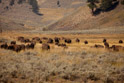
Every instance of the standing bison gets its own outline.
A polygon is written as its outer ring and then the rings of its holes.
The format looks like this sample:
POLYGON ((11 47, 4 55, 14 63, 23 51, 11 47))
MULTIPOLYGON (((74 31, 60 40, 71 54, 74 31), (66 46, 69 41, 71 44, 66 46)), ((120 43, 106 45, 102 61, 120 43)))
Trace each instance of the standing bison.
POLYGON ((79 44, 80 41, 77 37, 76 42, 78 42, 79 44))
POLYGON ((72 40, 70 39, 65 39, 65 43, 69 43, 68 44, 72 43, 72 40))
POLYGON ((47 44, 42 44, 42 49, 45 50, 50 50, 50 46, 47 44))

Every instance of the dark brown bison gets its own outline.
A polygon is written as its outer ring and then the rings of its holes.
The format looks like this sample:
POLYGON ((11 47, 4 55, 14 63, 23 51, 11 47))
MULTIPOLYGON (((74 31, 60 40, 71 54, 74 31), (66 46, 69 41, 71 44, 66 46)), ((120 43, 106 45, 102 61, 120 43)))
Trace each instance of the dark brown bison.
POLYGON ((40 39, 39 43, 42 44, 42 41, 40 39))
POLYGON ((121 40, 119 40, 119 43, 123 43, 123 41, 121 40))
POLYGON ((18 52, 22 50, 20 49, 22 49, 20 45, 14 45, 12 44, 8 46, 8 49, 11 50, 18 52))
POLYGON ((58 46, 65 47, 66 47, 66 44, 61 43, 63 44, 58 44, 58 46))
POLYGON ((18 37, 18 41, 20 41, 24 40, 24 37, 18 37))
POLYGON ((24 44, 21 44, 20 46, 22 50, 26 50, 24 49, 26 48, 24 44))
POLYGON ((109 43, 105 42, 104 43, 105 48, 109 48, 109 43))
POLYGON ((5 49, 9 48, 8 47, 7 43, 5 43, 0 46, 0 47, 5 49))
POLYGON ((119 45, 112 45, 111 49, 114 51, 124 50, 124 47, 119 45))
POLYGON ((86 40, 85 39, 84 44, 88 44, 88 41, 86 40))
POLYGON ((35 37, 31 39, 34 41, 40 41, 40 38, 39 37, 35 37))
POLYGON ((78 42, 79 44, 80 41, 77 37, 76 42, 78 42))
POLYGON ((14 51, 19 52, 20 52, 22 48, 21 47, 20 45, 14 45, 14 51))
POLYGON ((107 42, 107 40, 105 39, 103 39, 103 43, 107 42))
POLYGON ((11 44, 15 45, 16 43, 16 41, 11 41, 11 44))
POLYGON ((43 37, 40 39, 47 40, 49 39, 47 37, 43 37))
POLYGON ((95 44, 94 47, 97 48, 104 48, 104 46, 103 45, 99 45, 95 44))
POLYGON ((24 39, 23 43, 24 42, 25 43, 29 43, 32 42, 28 39, 24 39))
POLYGON ((45 50, 50 50, 50 46, 47 44, 42 44, 42 49, 45 50))
POLYGON ((35 43, 29 43, 31 44, 27 44, 26 47, 28 49, 34 49, 35 45, 35 43))
POLYGON ((69 43, 67 44, 72 43, 72 40, 68 38, 69 39, 65 39, 65 43, 69 43))
POLYGON ((56 37, 54 38, 55 42, 55 43, 59 43, 60 38, 56 37))
POLYGON ((47 42, 48 43, 53 43, 53 39, 49 38, 47 42))

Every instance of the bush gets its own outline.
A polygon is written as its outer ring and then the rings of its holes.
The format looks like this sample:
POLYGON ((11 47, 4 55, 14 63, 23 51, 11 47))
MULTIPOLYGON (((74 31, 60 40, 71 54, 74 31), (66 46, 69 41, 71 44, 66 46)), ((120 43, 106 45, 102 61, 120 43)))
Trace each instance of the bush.
POLYGON ((29 4, 32 5, 33 11, 34 12, 37 14, 39 14, 39 9, 38 5, 37 0, 29 0, 29 4))

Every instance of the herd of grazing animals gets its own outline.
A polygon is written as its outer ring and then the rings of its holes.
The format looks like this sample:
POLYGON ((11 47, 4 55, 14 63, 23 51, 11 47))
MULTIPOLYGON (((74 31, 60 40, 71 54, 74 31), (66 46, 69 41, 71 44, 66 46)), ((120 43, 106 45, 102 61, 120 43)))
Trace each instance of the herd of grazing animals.
MULTIPOLYGON (((45 50, 50 50, 50 45, 48 44, 51 44, 56 43, 54 44, 60 47, 68 48, 67 45, 67 44, 71 44, 72 42, 73 41, 69 38, 67 38, 61 37, 63 38, 56 37, 52 39, 53 38, 41 37, 43 38, 35 37, 34 37, 31 39, 26 38, 22 37, 18 37, 17 40, 22 43, 24 44, 19 45, 15 42, 17 41, 11 41, 10 44, 4 43, 0 45, 1 48, 4 49, 12 50, 18 52, 22 51, 20 50, 30 49, 34 49, 37 42, 38 43, 42 44, 42 49, 45 50), (60 40, 64 40, 64 43, 60 43, 60 40), (44 43, 43 43, 43 40, 48 42, 44 43)), ((112 45, 110 48, 110 46, 106 39, 103 39, 103 41, 104 45, 100 45, 96 44, 93 46, 90 47, 97 48, 104 48, 109 50, 118 51, 121 49, 122 50, 124 50, 124 47, 119 45, 112 45)), ((79 43, 80 41, 80 39, 76 38, 75 42, 79 43)), ((88 41, 86 40, 85 39, 84 44, 88 44, 88 41)), ((121 40, 119 40, 119 43, 121 44, 124 42, 121 40)))

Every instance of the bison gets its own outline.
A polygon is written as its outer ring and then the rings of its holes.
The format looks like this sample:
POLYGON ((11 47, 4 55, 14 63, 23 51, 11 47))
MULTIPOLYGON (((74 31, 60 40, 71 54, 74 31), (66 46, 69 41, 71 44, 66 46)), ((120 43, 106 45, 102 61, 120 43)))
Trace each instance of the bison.
POLYGON ((88 44, 88 41, 86 40, 85 39, 84 44, 88 44))
POLYGON ((56 37, 54 38, 55 42, 55 43, 59 43, 60 38, 56 37))
POLYGON ((22 47, 21 49, 21 45, 14 45, 12 44, 8 46, 8 49, 11 50, 18 52, 21 51, 22 47))
POLYGON ((53 43, 53 39, 49 38, 47 42, 48 43, 53 43))
POLYGON ((104 46, 103 45, 99 45, 95 44, 94 47, 97 48, 104 48, 104 46))
POLYGON ((112 45, 111 49, 114 51, 124 50, 124 47, 119 45, 112 45))
POLYGON ((72 40, 70 39, 65 39, 65 43, 72 43, 72 40))
POLYGON ((7 43, 5 43, 1 45, 1 48, 7 49, 8 47, 7 43))
POLYGON ((79 44, 80 41, 77 37, 76 42, 78 42, 79 44))
POLYGON ((105 48, 109 48, 109 43, 105 42, 104 43, 105 48))
POLYGON ((42 44, 42 49, 45 50, 50 50, 50 46, 47 44, 42 44))
POLYGON ((39 37, 35 37, 31 39, 34 41, 40 41, 40 38, 39 37))
POLYGON ((122 43, 124 42, 121 40, 119 40, 120 45, 122 43))
POLYGON ((11 41, 11 44, 15 45, 16 43, 16 41, 11 41))
POLYGON ((103 39, 103 43, 107 42, 107 40, 105 39, 103 39))
POLYGON ((24 37, 18 37, 18 41, 20 41, 24 40, 24 37))
POLYGON ((34 49, 35 45, 35 43, 29 43, 31 44, 27 44, 26 47, 28 49, 34 49))

